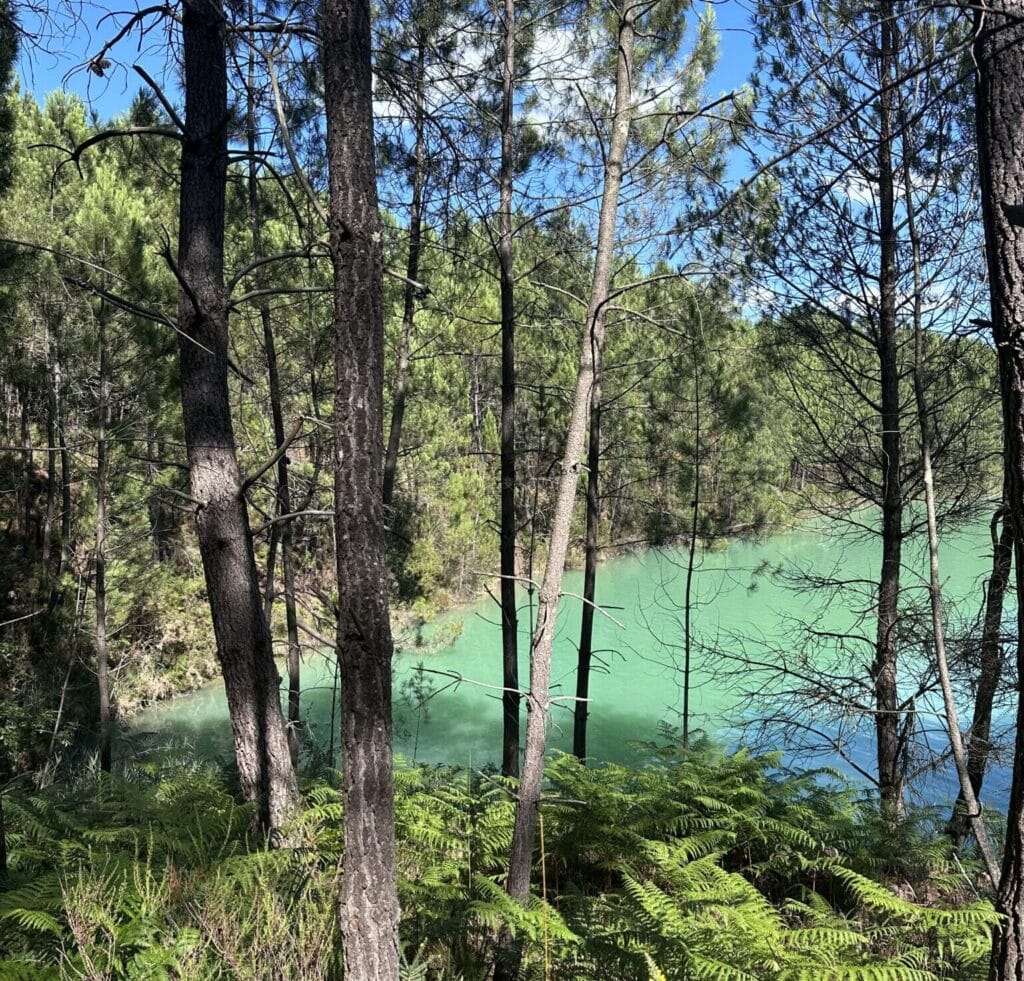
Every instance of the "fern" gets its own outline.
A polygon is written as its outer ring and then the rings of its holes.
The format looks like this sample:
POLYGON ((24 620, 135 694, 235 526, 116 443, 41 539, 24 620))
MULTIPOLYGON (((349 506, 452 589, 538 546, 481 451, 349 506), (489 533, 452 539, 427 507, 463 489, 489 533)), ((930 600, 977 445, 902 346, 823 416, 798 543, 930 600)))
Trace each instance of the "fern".
MULTIPOLYGON (((557 756, 551 761, 549 793, 558 802, 545 805, 545 855, 536 855, 536 886, 543 861, 547 893, 522 904, 509 899, 502 886, 514 818, 514 783, 461 770, 420 766, 398 769, 396 783, 404 980, 481 978, 491 969, 499 936, 510 934, 521 945, 523 978, 568 979, 870 979, 904 981, 983 978, 996 918, 990 903, 981 901, 918 905, 896 895, 889 882, 915 882, 939 897, 964 878, 926 820, 911 821, 894 836, 868 802, 827 772, 794 775, 778 771, 778 758, 691 752, 684 759, 660 749, 650 767, 582 766, 572 757, 557 756)), ((0 894, 0 979, 93 975, 114 979, 301 978, 339 975, 335 905, 343 847, 343 805, 335 783, 315 782, 305 788, 305 807, 292 829, 298 848, 272 853, 248 837, 250 810, 230 796, 218 771, 164 753, 112 776, 91 770, 42 792, 5 797, 11 854, 7 892, 0 894)))

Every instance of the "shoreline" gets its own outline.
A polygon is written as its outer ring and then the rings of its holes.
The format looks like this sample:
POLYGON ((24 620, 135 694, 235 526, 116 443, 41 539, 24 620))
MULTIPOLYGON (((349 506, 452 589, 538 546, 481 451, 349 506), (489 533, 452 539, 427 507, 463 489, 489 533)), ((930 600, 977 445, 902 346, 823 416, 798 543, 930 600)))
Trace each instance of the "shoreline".
MULTIPOLYGON (((408 655, 417 650, 423 651, 431 646, 429 638, 422 644, 399 644, 400 639, 422 631, 471 608, 490 594, 486 583, 499 580, 500 574, 496 571, 490 574, 476 574, 482 585, 475 589, 449 593, 438 600, 428 601, 417 610, 417 602, 391 608, 391 628, 396 657, 408 655)), ((201 692, 214 685, 224 683, 214 652, 203 664, 195 666, 201 680, 196 684, 173 688, 165 695, 137 702, 130 711, 119 712, 121 720, 128 722, 149 710, 201 692), (207 674, 200 669, 208 664, 214 669, 207 674)), ((708 539, 698 538, 698 549, 720 550, 735 542, 767 537, 792 531, 802 526, 803 522, 777 524, 760 530, 750 524, 734 525, 721 534, 708 539)), ((645 553, 669 549, 687 549, 689 544, 688 536, 680 535, 666 543, 655 545, 641 539, 599 546, 599 564, 645 553)), ((582 572, 585 557, 582 549, 573 547, 567 558, 566 572, 582 572)), ((533 563, 535 576, 545 566, 546 550, 538 549, 533 563)), ((275 655, 275 661, 283 678, 287 675, 285 658, 275 655)), ((316 640, 315 636, 300 627, 300 634, 305 634, 307 640, 316 640)), ((284 638, 273 637, 274 646, 278 646, 284 638)), ((525 578, 528 569, 523 568, 519 573, 525 578)), ((540 581, 535 579, 535 588, 539 588, 540 581)), ((317 645, 309 644, 310 649, 317 645)))
MULTIPOLYGON (((445 593, 434 598, 391 608, 391 628, 397 656, 409 655, 414 652, 427 653, 432 645, 429 638, 419 643, 402 642, 443 621, 465 612, 494 592, 487 587, 500 578, 496 571, 490 574, 477 573, 474 577, 481 583, 477 588, 445 593)), ((712 537, 698 537, 698 551, 721 551, 736 543, 760 540, 805 529, 816 519, 829 518, 821 509, 806 507, 791 519, 764 526, 749 523, 735 524, 712 537)), ((135 702, 131 710, 119 713, 126 722, 151 709, 200 692, 222 680, 215 654, 211 652, 209 658, 196 665, 199 683, 170 688, 166 695, 135 702), (208 673, 201 670, 207 665, 213 669, 208 673)), ((599 563, 665 550, 687 550, 689 545, 689 536, 681 535, 657 546, 641 539, 599 545, 599 563)), ((566 571, 579 572, 584 568, 584 551, 578 546, 571 549, 566 561, 566 571)), ((837 505, 832 521, 840 521, 869 504, 849 502, 845 505, 837 505)), ((547 552, 539 547, 533 560, 534 576, 544 567, 547 552)), ((274 656, 282 675, 286 674, 286 660, 274 656)), ((307 640, 315 640, 317 635, 301 628, 307 640)), ((526 577, 528 569, 520 567, 520 576, 526 577)), ((283 638, 274 637, 275 648, 283 638)), ((539 580, 535 579, 535 588, 539 588, 539 580)))

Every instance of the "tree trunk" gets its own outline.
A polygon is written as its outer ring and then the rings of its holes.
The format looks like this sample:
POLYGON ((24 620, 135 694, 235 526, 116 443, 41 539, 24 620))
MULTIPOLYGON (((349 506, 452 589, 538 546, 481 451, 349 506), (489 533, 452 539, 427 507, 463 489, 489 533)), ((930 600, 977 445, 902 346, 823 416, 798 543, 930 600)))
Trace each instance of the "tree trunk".
POLYGON ((565 440, 558 491, 551 521, 548 558, 539 596, 536 626, 532 638, 530 662, 530 690, 527 697, 526 748, 516 809, 506 891, 513 897, 525 902, 529 892, 535 833, 543 779, 547 724, 550 712, 550 671, 556 621, 590 403, 604 339, 605 315, 611 280, 619 194, 632 115, 631 99, 635 22, 641 7, 633 0, 624 6, 617 27, 617 60, 614 116, 605 164, 595 264, 570 419, 565 440))
POLYGON ((187 139, 182 143, 178 269, 184 285, 179 300, 179 350, 184 427, 193 496, 197 501, 196 523, 219 658, 223 672, 243 795, 257 804, 258 820, 265 831, 274 832, 285 824, 297 805, 297 789, 280 705, 279 680, 262 605, 249 523, 233 433, 228 382, 228 314, 223 275, 228 113, 226 91, 225 22, 220 0, 184 0, 182 18, 187 139))
MULTIPOLYGON (((1013 520, 1006 513, 1004 504, 996 513, 992 522, 992 571, 986 587, 985 606, 980 644, 980 664, 974 708, 967 749, 967 766, 972 788, 976 796, 980 796, 991 747, 990 738, 994 704, 1003 670, 1003 660, 1001 640, 1004 600, 1009 583, 1015 540, 1013 520)), ((962 792, 956 800, 948 829, 951 838, 960 848, 968 831, 967 811, 962 792)))
POLYGON ((392 505, 403 422, 406 407, 412 336, 415 319, 421 247, 423 198, 425 178, 425 118, 424 105, 425 41, 420 37, 417 48, 417 67, 414 118, 415 138, 408 248, 402 324, 400 335, 391 418, 384 466, 382 492, 385 509, 392 505))
POLYGON ((681 736, 682 748, 687 751, 690 741, 690 701, 691 687, 693 588, 696 560, 697 537, 699 528, 701 493, 701 466, 702 462, 701 443, 702 431, 700 378, 696 341, 696 337, 692 341, 692 363, 695 405, 694 446, 694 473, 691 503, 691 516, 684 595, 684 649, 681 736))
POLYGON ((147 472, 151 484, 151 488, 147 501, 147 509, 152 557, 155 562, 162 562, 165 557, 162 538, 162 524, 163 510, 161 505, 159 492, 156 488, 156 480, 160 471, 160 448, 152 428, 151 423, 147 423, 147 455, 148 459, 147 472))
POLYGON ((56 402, 60 467, 61 493, 61 543, 59 568, 66 566, 71 554, 72 503, 71 498, 71 464, 66 435, 67 422, 60 354, 58 349, 55 371, 56 402))
MULTIPOLYGON (((996 0, 975 13, 976 117, 980 180, 990 287, 992 332, 998 356, 1003 411, 1006 500, 1014 530, 1014 567, 1017 596, 1017 677, 1024 677, 1024 234, 1020 217, 1024 202, 1024 4, 1021 0, 996 0)), ((996 932, 989 975, 992 981, 1024 980, 1024 698, 1018 693, 1014 762, 997 910, 1004 916, 996 932)))
MULTIPOLYGON (((287 645, 288 695, 288 740, 293 766, 297 764, 298 759, 301 724, 301 648, 299 639, 294 576, 294 555, 292 544, 291 527, 286 527, 282 532, 282 566, 285 604, 287 645)), ((285 525, 289 526, 291 522, 286 520, 285 525)))
POLYGON ((471 443, 474 454, 478 457, 483 453, 482 435, 483 413, 479 358, 477 348, 469 356, 470 382, 471 430, 471 443))
POLYGON ((374 152, 371 59, 371 18, 369 0, 324 0, 322 21, 329 180, 330 246, 334 272, 335 390, 335 531, 337 574, 337 644, 341 670, 341 741, 344 811, 344 863, 339 912, 346 978, 352 981, 384 981, 398 978, 399 962, 393 782, 392 647, 387 599, 382 481, 383 433, 383 267, 374 152))
POLYGON ((100 721, 100 768, 109 774, 112 766, 111 700, 108 661, 106 610, 106 559, 107 431, 109 423, 109 355, 107 332, 107 309, 101 300, 96 320, 99 350, 99 397, 97 418, 96 465, 96 519, 94 561, 95 640, 96 647, 100 721))
POLYGON ((515 418, 516 394, 514 272, 512 215, 515 147, 513 126, 515 51, 515 0, 504 0, 504 52, 502 76, 501 157, 499 180, 499 230, 498 253, 500 272, 501 338, 500 527, 500 594, 502 629, 503 710, 502 773, 507 776, 519 776, 521 694, 519 687, 517 595, 516 586, 516 463, 515 418))
POLYGON ((59 572, 59 563, 53 561, 54 554, 60 555, 59 549, 54 549, 53 544, 58 492, 57 400, 55 370, 52 357, 53 346, 47 330, 46 345, 46 393, 47 397, 46 408, 47 474, 45 518, 41 560, 45 582, 59 572))
POLYGON ((20 419, 20 428, 22 452, 22 477, 20 501, 20 518, 22 542, 21 543, 23 555, 27 556, 31 554, 32 534, 32 517, 33 497, 32 493, 33 457, 31 442, 29 406, 29 391, 27 386, 20 386, 19 397, 21 414, 20 419))
POLYGON ((878 169, 880 255, 878 345, 881 385, 881 439, 883 494, 882 513, 882 562, 878 594, 876 651, 871 673, 874 686, 879 790, 883 807, 894 820, 903 814, 903 781, 901 723, 897 675, 903 496, 901 485, 901 417, 897 339, 897 287, 893 149, 895 40, 894 12, 891 0, 883 0, 878 7, 880 28, 878 169))
POLYGON ((598 534, 600 514, 599 473, 600 461, 601 386, 599 372, 595 377, 591 393, 588 456, 588 475, 586 499, 585 562, 580 641, 578 651, 576 698, 574 712, 573 753, 582 761, 586 756, 587 725, 589 714, 589 688, 596 595, 596 573, 598 554, 598 534))
POLYGON ((907 143, 910 130, 904 104, 900 100, 900 127, 904 141, 903 164, 903 183, 906 217, 906 231, 912 248, 914 357, 913 384, 920 442, 920 454, 925 502, 929 561, 929 591, 935 659, 942 695, 951 753, 958 779, 967 821, 974 834, 993 889, 998 889, 1000 873, 984 821, 982 809, 970 777, 946 655, 939 555, 939 543, 928 409, 923 378, 923 313, 924 289, 921 273, 921 239, 918 233, 910 148, 907 143))
MULTIPOLYGON (((291 519, 273 526, 267 569, 264 610, 268 631, 271 630, 274 593, 274 559, 276 543, 280 543, 286 617, 288 686, 288 744, 293 767, 298 763, 299 746, 301 686, 301 654, 295 598, 291 519)), ((249 153, 247 188, 253 260, 263 258, 262 221, 258 194, 255 87, 255 52, 250 51, 247 93, 247 141, 249 153)), ((286 441, 276 346, 269 303, 262 300, 259 307, 267 363, 272 422, 276 449, 280 449, 286 441)), ((292 514, 289 477, 289 458, 285 452, 277 462, 277 514, 284 515, 292 514)), ((255 11, 250 4, 250 19, 255 21, 255 11)))
MULTIPOLYGON (((275 596, 277 554, 279 547, 281 527, 282 522, 271 524, 267 552, 264 583, 263 602, 264 616, 272 633, 272 615, 275 596)), ((275 517, 285 512, 280 512, 280 497, 275 506, 275 517)))

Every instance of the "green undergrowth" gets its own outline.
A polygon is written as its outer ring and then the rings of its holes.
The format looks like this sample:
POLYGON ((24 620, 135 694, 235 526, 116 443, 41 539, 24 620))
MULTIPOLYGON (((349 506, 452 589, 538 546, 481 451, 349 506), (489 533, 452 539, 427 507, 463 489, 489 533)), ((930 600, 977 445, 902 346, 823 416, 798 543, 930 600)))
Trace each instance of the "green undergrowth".
MULTIPOLYGON (((924 814, 895 831, 880 820, 875 809, 832 774, 781 774, 777 758, 701 750, 686 757, 651 747, 650 766, 582 766, 569 756, 551 760, 531 898, 526 908, 510 901, 500 887, 513 825, 512 783, 452 768, 401 767, 396 775, 404 977, 486 979, 502 933, 509 929, 522 947, 522 977, 562 979, 878 979, 983 978, 995 919, 991 904, 976 894, 977 871, 958 863, 924 814)), ((268 852, 249 836, 250 811, 230 794, 224 773, 189 759, 153 754, 108 776, 89 769, 42 791, 4 796, 11 866, 0 897, 0 979, 338 978, 341 973, 333 907, 342 856, 340 795, 330 780, 307 779, 292 850, 268 852)))

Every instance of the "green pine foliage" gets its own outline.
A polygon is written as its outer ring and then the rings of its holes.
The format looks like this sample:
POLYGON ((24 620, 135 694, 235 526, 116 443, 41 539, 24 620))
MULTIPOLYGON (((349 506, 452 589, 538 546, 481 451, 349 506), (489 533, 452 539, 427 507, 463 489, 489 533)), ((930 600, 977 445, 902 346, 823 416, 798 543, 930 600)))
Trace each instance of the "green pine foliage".
MULTIPOLYGON (((404 767, 397 772, 397 805, 405 978, 486 978, 501 934, 508 929, 524 945, 523 978, 664 979, 861 979, 905 981, 983 978, 995 915, 991 904, 974 893, 973 880, 926 825, 901 829, 898 858, 883 843, 888 834, 873 806, 831 773, 781 774, 776 756, 724 755, 703 746, 686 757, 651 745, 649 765, 585 767, 568 755, 552 760, 536 857, 533 897, 525 907, 509 899, 501 886, 512 827, 514 781, 450 768, 404 767), (913 889, 932 898, 926 905, 902 897, 913 889)), ((331 782, 310 782, 291 851, 271 852, 249 837, 248 809, 235 801, 217 770, 166 753, 150 755, 110 776, 89 769, 70 782, 5 798, 12 866, 0 900, 0 978, 303 978, 340 976, 333 902, 342 861, 341 796, 331 782)))

